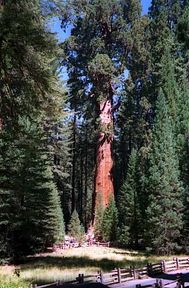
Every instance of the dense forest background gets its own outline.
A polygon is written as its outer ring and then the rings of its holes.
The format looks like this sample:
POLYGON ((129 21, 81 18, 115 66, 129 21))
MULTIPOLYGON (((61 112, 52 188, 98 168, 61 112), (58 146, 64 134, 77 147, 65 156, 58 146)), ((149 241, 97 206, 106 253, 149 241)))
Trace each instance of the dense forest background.
POLYGON ((189 248, 189 63, 189 0, 152 0, 148 15, 142 15, 140 0, 82 0, 52 1, 6 0, 0 2, 0 171, 0 261, 14 261, 23 256, 44 250, 50 245, 64 239, 65 231, 69 230, 71 216, 78 217, 85 231, 93 224, 96 238, 112 241, 116 246, 142 249, 159 254, 170 254, 176 252, 188 252, 189 248), (101 200, 104 192, 96 194, 100 181, 108 175, 103 176, 98 166, 98 160, 103 144, 111 151, 109 165, 111 169, 111 182, 114 188, 105 206, 101 200), (50 18, 55 16, 60 18, 62 31, 71 30, 70 36, 61 43, 57 41, 54 34, 49 31, 48 23, 50 18), (102 122, 101 109, 103 105, 111 105, 108 126, 102 122), (66 85, 62 83, 60 73, 66 66, 68 78, 66 85))

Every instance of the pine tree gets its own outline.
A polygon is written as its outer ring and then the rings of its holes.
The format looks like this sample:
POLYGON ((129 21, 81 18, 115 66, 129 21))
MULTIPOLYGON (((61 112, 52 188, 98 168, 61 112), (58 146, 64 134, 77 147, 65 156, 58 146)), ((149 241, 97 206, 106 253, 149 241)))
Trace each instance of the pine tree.
MULTIPOLYGON (((186 160, 188 156, 188 147, 189 115, 188 111, 189 107, 188 92, 189 94, 186 73, 186 66, 182 57, 175 59, 171 56, 171 52, 169 47, 167 47, 163 56, 161 60, 161 84, 164 89, 165 95, 168 102, 169 115, 171 116, 174 135, 176 152, 179 161, 180 177, 182 181, 184 190, 183 193, 183 207, 184 205, 183 217, 184 231, 182 231, 182 234, 187 235, 188 227, 188 189, 189 185, 188 178, 189 172, 188 168, 188 164, 186 160)), ((186 248, 187 237, 181 241, 186 248)))
POLYGON ((181 80, 179 84, 180 91, 180 95, 178 103, 178 118, 177 133, 176 137, 177 141, 177 151, 179 159, 180 175, 181 178, 183 183, 184 188, 183 205, 184 205, 183 218, 184 225, 182 233, 182 234, 186 236, 181 241, 184 247, 185 251, 188 251, 188 242, 189 220, 188 210, 189 204, 188 198, 189 192, 189 180, 188 182, 189 168, 188 161, 187 161, 189 154, 189 146, 188 142, 189 128, 189 101, 188 94, 189 96, 188 84, 186 79, 185 72, 184 71, 182 76, 184 76, 179 80, 181 80))
POLYGON ((76 239, 79 243, 82 242, 82 241, 84 237, 84 229, 80 222, 79 216, 76 210, 74 210, 71 216, 70 223, 69 221, 68 228, 68 234, 72 237, 76 239))
POLYGON ((13 259, 17 259, 22 256, 39 251, 44 250, 47 246, 51 245, 55 242, 64 238, 64 226, 63 215, 60 206, 60 199, 56 188, 53 182, 53 177, 46 149, 45 139, 40 127, 37 123, 32 123, 25 117, 20 120, 19 138, 14 132, 10 136, 9 132, 3 132, 1 136, 1 166, 0 171, 1 193, 1 203, 0 224, 2 233, 1 238, 2 243, 7 243, 7 250, 1 251, 4 255, 13 259), (10 148, 5 149, 8 143, 10 148))
POLYGON ((150 9, 149 16, 151 20, 149 27, 150 38, 151 68, 151 79, 153 82, 152 88, 153 86, 154 88, 152 92, 154 95, 155 102, 159 92, 161 72, 161 64, 160 66, 162 55, 164 55, 168 45, 170 49, 170 39, 172 42, 172 47, 171 56, 175 58, 175 56, 180 54, 180 45, 177 39, 177 26, 182 14, 183 14, 183 9, 185 9, 186 3, 185 1, 176 0, 172 1, 166 0, 161 1, 159 0, 153 0, 150 9), (156 90, 154 94, 154 89, 156 90))
POLYGON ((57 54, 56 42, 53 36, 45 30, 45 23, 44 19, 40 14, 40 1, 15 1, 13 2, 8 0, 4 4, 3 8, 1 11, 0 24, 1 28, 0 35, 0 63, 0 73, 1 81, 0 85, 1 101, 1 118, 5 125, 14 125, 20 115, 23 115, 27 110, 27 115, 32 114, 36 117, 42 114, 47 107, 53 106, 54 99, 52 96, 54 89, 54 85, 51 84, 56 81, 51 69, 52 65, 51 64, 55 55, 57 54))
POLYGON ((118 213, 114 198, 112 197, 111 197, 108 205, 105 209, 104 211, 102 225, 102 234, 103 240, 108 241, 115 241, 117 238, 117 233, 118 217, 118 213))
POLYGON ((58 85, 56 94, 53 92, 54 98, 56 95, 57 108, 48 118, 46 122, 46 126, 49 130, 48 132, 49 136, 48 143, 48 148, 50 152, 53 166, 53 171, 54 179, 56 183, 61 199, 62 206, 66 223, 68 223, 70 216, 70 206, 71 198, 70 200, 71 182, 71 176, 70 178, 71 170, 71 154, 72 138, 72 134, 70 122, 70 112, 66 111, 67 105, 67 99, 65 89, 62 89, 62 84, 59 80, 57 84, 58 85))
POLYGON ((119 224, 120 228, 119 235, 119 241, 120 245, 125 245, 137 248, 138 246, 138 241, 140 236, 141 224, 141 214, 139 200, 139 179, 137 155, 137 151, 133 149, 130 156, 129 163, 126 180, 122 187, 119 197, 118 207, 119 209, 119 224))
POLYGON ((31 1, 6 1, 0 12, 0 23, 1 27, 0 36, 0 84, 1 102, 0 106, 1 122, 0 149, 0 180, 1 184, 0 197, 0 222, 1 230, 0 241, 5 250, 1 249, 1 258, 15 259, 24 255, 38 251, 42 251, 48 246, 64 237, 64 224, 59 195, 54 182, 48 147, 49 128, 47 124, 54 116, 60 107, 57 103, 57 80, 52 63, 57 53, 56 42, 53 36, 45 30, 45 19, 40 15, 40 1, 31 1))
POLYGON ((131 34, 129 38, 130 42, 130 57, 127 59, 128 75, 124 81, 120 94, 120 108, 118 112, 116 124, 116 130, 115 153, 117 154, 115 172, 115 186, 119 193, 125 179, 128 167, 128 162, 132 149, 137 147, 138 151, 140 149, 147 152, 141 154, 145 159, 150 142, 151 125, 153 114, 152 106, 154 103, 154 87, 152 87, 151 68, 150 42, 149 23, 150 23, 149 18, 145 16, 142 16, 134 21, 130 32, 131 34))
POLYGON ((149 202, 147 210, 147 228, 146 233, 147 245, 154 251, 159 254, 170 254, 174 252, 178 249, 178 242, 183 223, 182 222, 182 196, 183 191, 182 184, 179 179, 179 169, 177 156, 175 152, 175 145, 173 135, 172 123, 169 115, 167 105, 164 94, 161 89, 158 99, 156 114, 156 120, 154 125, 151 151, 149 157, 149 169, 148 180, 149 202))
POLYGON ((152 60, 155 65, 156 73, 158 70, 158 63, 160 62, 161 56, 164 52, 164 48, 166 47, 167 39, 171 34, 174 38, 175 44, 177 44, 176 41, 176 29, 178 21, 180 18, 184 4, 179 0, 170 1, 168 0, 153 0, 150 7, 149 11, 149 16, 151 20, 150 26, 151 40, 151 46, 152 60))

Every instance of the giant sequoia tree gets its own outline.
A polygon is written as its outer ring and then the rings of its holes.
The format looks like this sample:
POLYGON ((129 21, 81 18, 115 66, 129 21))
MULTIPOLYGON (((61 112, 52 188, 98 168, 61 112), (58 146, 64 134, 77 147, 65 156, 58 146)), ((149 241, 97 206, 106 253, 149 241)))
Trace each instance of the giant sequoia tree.
MULTIPOLYGON (((72 217, 68 230, 77 228, 79 217, 86 229, 93 217, 95 236, 100 239, 118 241, 121 246, 125 245, 136 248, 141 244, 160 254, 169 254, 176 251, 180 245, 188 246, 188 237, 180 241, 180 234, 186 235, 189 230, 188 202, 189 188, 188 140, 189 136, 188 57, 188 1, 153 0, 151 6, 149 15, 141 16, 140 0, 74 0, 60 1, 56 0, 14 1, 0 1, 0 51, 0 253, 0 258, 5 259, 17 259, 21 256, 41 250, 64 238, 64 227, 62 205, 67 224, 72 217), (71 34, 59 47, 51 34, 45 30, 45 14, 50 14, 53 10, 60 12, 62 29, 71 28, 71 34), (66 65, 68 73, 68 96, 64 94, 56 70, 61 55, 62 65, 66 65), (62 111, 65 106, 69 112, 62 111)), ((76 231, 78 238, 82 238, 83 228, 76 231)))
POLYGON ((91 118, 93 119, 90 123, 90 128, 96 131, 96 168, 94 189, 95 191, 95 198, 98 193, 102 194, 102 200, 104 208, 108 204, 110 196, 114 194, 112 169, 113 169, 112 149, 113 133, 113 114, 116 90, 116 83, 120 75, 124 72, 125 66, 125 61, 129 53, 129 45, 130 29, 134 20, 138 17, 140 9, 139 1, 101 1, 97 0, 93 1, 67 1, 65 8, 65 13, 62 22, 64 28, 70 22, 72 26, 71 35, 64 43, 64 48, 65 62, 68 69, 71 100, 70 101, 75 112, 79 112, 86 121, 91 118))

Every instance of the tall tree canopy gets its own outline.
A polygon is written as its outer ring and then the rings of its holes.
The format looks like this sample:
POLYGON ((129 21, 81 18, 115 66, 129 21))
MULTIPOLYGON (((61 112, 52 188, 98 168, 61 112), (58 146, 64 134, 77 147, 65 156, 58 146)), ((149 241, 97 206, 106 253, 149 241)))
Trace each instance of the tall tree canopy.
POLYGON ((178 241, 182 227, 182 210, 183 206, 182 203, 183 191, 182 184, 179 180, 178 158, 175 152, 175 144, 173 130, 166 103, 165 96, 161 90, 158 99, 155 125, 153 133, 152 146, 149 158, 149 167, 148 184, 149 202, 147 210, 147 227, 152 227, 146 231, 147 241, 151 247, 159 254, 169 254, 178 249, 178 241))
POLYGON ((0 258, 11 261, 27 254, 45 250, 47 246, 63 240, 65 231, 75 230, 79 241, 83 240, 83 226, 86 231, 89 226, 93 228, 96 238, 111 241, 116 244, 136 248, 144 248, 159 254, 167 254, 188 249, 188 237, 180 238, 180 234, 185 235, 189 232, 188 200, 189 188, 188 141, 189 135, 188 18, 188 1, 178 0, 152 0, 148 15, 141 15, 141 7, 140 0, 73 0, 62 1, 56 0, 14 1, 0 1, 0 190, 0 258), (48 31, 47 18, 55 15, 60 18, 62 31, 71 30, 70 35, 62 43, 58 43, 53 34, 48 31), (62 85, 60 71, 66 67, 68 75, 67 88, 62 85))
MULTIPOLYGON (((97 193, 101 193, 103 205, 107 206, 110 195, 114 193, 112 171, 113 167, 112 152, 114 105, 117 101, 116 95, 121 84, 120 79, 121 75, 124 75, 125 68, 125 64, 128 58, 131 44, 131 36, 130 31, 134 21, 139 18, 140 12, 140 5, 139 1, 95 1, 66 1, 62 22, 63 29, 69 24, 72 26, 71 35, 65 42, 63 46, 65 63, 68 69, 70 92, 70 104, 74 111, 82 115, 83 121, 87 124, 90 120, 90 127, 94 130, 93 139, 96 144, 96 154, 95 193, 94 200, 97 193)), ((74 192, 72 197, 74 200, 74 192)))
POLYGON ((49 124, 56 119, 55 114, 60 109, 59 100, 62 96, 57 87, 57 79, 51 64, 57 53, 56 42, 52 35, 45 30, 45 22, 41 14, 39 1, 5 1, 0 13, 0 53, 1 57, 0 72, 0 91, 1 95, 0 104, 1 129, 0 134, 0 208, 0 227, 1 232, 0 239, 1 246, 0 253, 1 257, 13 260, 29 253, 44 250, 47 246, 64 237, 64 224, 59 195, 53 179, 51 160, 48 148, 49 124))

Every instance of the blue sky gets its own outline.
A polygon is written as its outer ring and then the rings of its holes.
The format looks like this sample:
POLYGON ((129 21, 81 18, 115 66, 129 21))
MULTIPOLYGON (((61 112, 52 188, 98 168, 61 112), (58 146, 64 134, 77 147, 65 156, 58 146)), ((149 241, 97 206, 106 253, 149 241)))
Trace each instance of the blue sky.
MULTIPOLYGON (((57 19, 53 19, 55 20, 52 20, 50 24, 50 28, 52 32, 57 33, 57 37, 59 40, 61 42, 67 38, 69 36, 70 32, 70 28, 67 29, 66 33, 63 32, 60 26, 60 21, 57 19)), ((148 11, 149 5, 150 7, 151 0, 142 0, 141 2, 142 4, 143 14, 146 14, 148 11)))
POLYGON ((143 14, 146 14, 148 11, 148 9, 151 3, 151 0, 143 0, 141 1, 143 10, 143 14))

